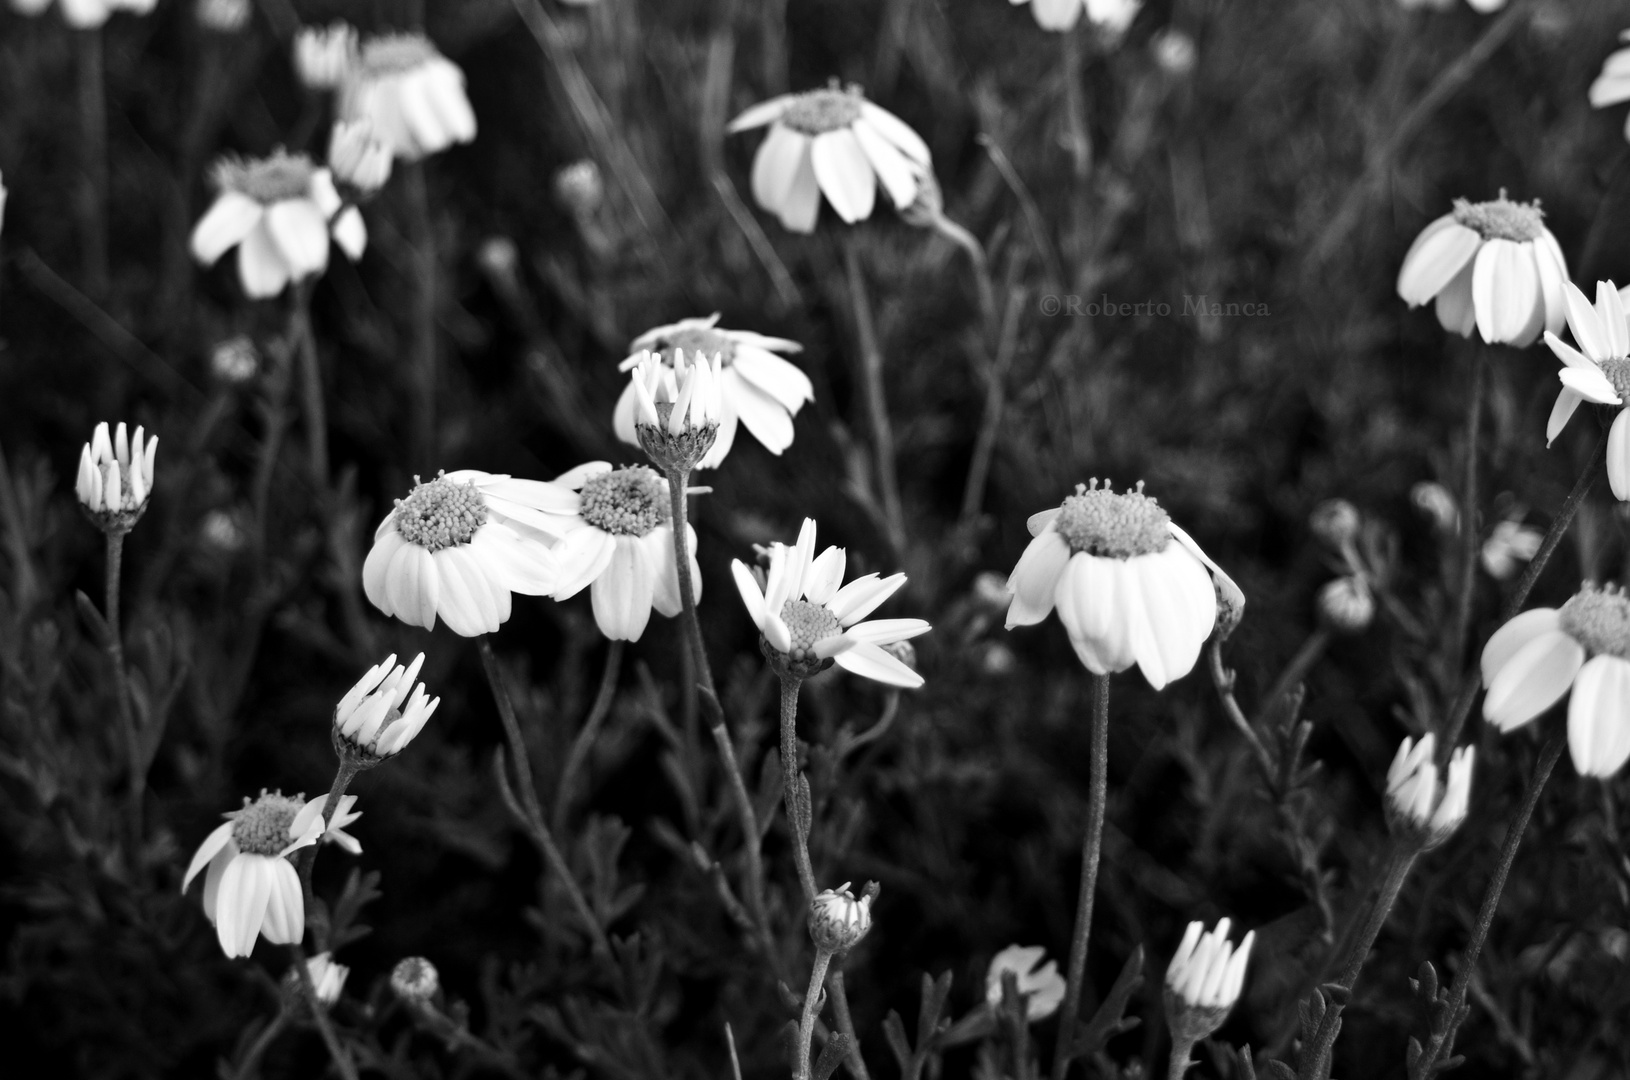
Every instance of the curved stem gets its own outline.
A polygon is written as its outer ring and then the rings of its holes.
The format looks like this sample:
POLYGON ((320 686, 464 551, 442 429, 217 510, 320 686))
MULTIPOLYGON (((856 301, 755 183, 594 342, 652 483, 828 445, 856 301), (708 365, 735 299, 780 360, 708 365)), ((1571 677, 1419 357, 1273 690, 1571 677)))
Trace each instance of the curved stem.
POLYGON ((621 662, 624 644, 622 640, 614 639, 610 641, 600 684, 593 704, 570 750, 561 773, 553 809, 552 819, 557 830, 562 829, 571 804, 573 782, 609 712, 614 695, 621 662))
POLYGON ((883 359, 867 293, 858 247, 852 233, 845 232, 843 246, 848 289, 859 341, 862 388, 875 458, 875 470, 889 542, 897 554, 904 551, 906 534, 898 483, 893 435, 887 410, 883 372, 883 359))
POLYGON ((126 751, 128 772, 126 822, 127 838, 132 865, 138 860, 138 851, 143 835, 141 823, 146 772, 131 698, 123 651, 120 602, 123 532, 109 529, 106 536, 104 614, 108 637, 105 645, 114 680, 114 693, 126 751))
POLYGON ((1454 671, 1461 664, 1470 627, 1477 576, 1480 534, 1477 492, 1480 431, 1487 363, 1488 346, 1477 344, 1473 346, 1471 387, 1468 393, 1467 428, 1461 512, 1461 573, 1448 654, 1449 670, 1454 671))
POLYGON ((286 1011, 280 1010, 245 1052, 237 1064, 233 1074, 239 1080, 251 1080, 258 1075, 259 1061, 288 1024, 288 1015, 286 1011))
POLYGON ((1229 719, 1246 738, 1264 775, 1271 783, 1275 776, 1273 760, 1234 695, 1236 677, 1234 672, 1224 666, 1221 654, 1222 640, 1214 636, 1209 644, 1209 668, 1212 679, 1225 713, 1229 719))
POLYGON ((337 1037, 324 1007, 317 998, 303 949, 297 944, 288 946, 304 999, 331 1057, 344 1080, 358 1080, 358 1075, 352 1061, 337 1037))
POLYGON ((1071 1061, 1089 939, 1107 798, 1107 765, 1109 698, 1109 675, 1093 675, 1093 691, 1088 814, 1082 850, 1082 866, 1066 990, 1051 1073, 1052 1080, 1064 1080, 1071 1061))
POLYGON ((818 1016, 822 986, 832 953, 824 948, 818 948, 812 969, 810 981, 805 995, 799 1027, 797 1055, 795 1061, 795 1080, 809 1080, 811 1073, 810 1053, 814 1026, 818 1016))
POLYGON ((806 903, 813 900, 817 892, 808 847, 809 831, 808 808, 799 797, 802 787, 802 778, 798 766, 796 719, 799 691, 802 680, 794 676, 783 676, 781 683, 780 716, 780 755, 783 773, 783 792, 785 809, 792 838, 797 871, 806 903))

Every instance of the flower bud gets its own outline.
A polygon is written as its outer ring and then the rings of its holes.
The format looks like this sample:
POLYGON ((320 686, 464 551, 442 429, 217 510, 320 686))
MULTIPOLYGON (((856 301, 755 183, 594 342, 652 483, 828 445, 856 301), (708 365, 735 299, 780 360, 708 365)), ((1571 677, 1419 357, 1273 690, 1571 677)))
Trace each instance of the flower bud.
POLYGON ((831 953, 843 953, 859 943, 872 926, 870 909, 877 892, 876 883, 869 883, 858 900, 849 889, 850 883, 846 882, 835 890, 831 889, 818 893, 810 903, 809 932, 818 949, 831 953))
POLYGON ((1415 508, 1429 519, 1436 531, 1444 535, 1452 535, 1458 531, 1459 509, 1452 495, 1442 484, 1432 481, 1423 481, 1415 484, 1411 490, 1410 499, 1415 508))
POLYGON ((391 173, 393 157, 390 147, 374 136, 372 123, 364 117, 353 121, 338 120, 333 126, 328 151, 328 162, 335 179, 365 194, 373 194, 383 187, 391 173))
POLYGON ((671 365, 659 353, 645 352, 631 372, 636 402, 635 431, 644 450, 664 472, 690 472, 713 446, 723 414, 723 388, 722 359, 717 354, 709 360, 700 353, 691 353, 688 361, 683 349, 675 349, 671 365))
POLYGON ((1317 505, 1309 517, 1309 525, 1315 536, 1328 546, 1338 550, 1351 543, 1357 538, 1361 523, 1359 512, 1353 504, 1345 499, 1336 498, 1326 500, 1317 505))
POLYGON ((1168 968, 1163 995, 1165 1009, 1174 1044, 1190 1046, 1217 1031, 1240 996, 1250 951, 1254 941, 1254 931, 1247 934, 1236 950, 1227 940, 1231 920, 1223 918, 1211 932, 1203 934, 1203 922, 1191 922, 1168 968))
POLYGON ((1217 607, 1217 612, 1214 633, 1219 641, 1226 640, 1238 626, 1243 618, 1246 602, 1243 592, 1230 576, 1214 563, 1210 567, 1217 607))
POLYGON ((1179 29, 1168 27, 1154 35, 1150 42, 1150 50, 1158 66, 1169 75, 1176 77, 1188 76, 1193 70, 1197 59, 1195 43, 1191 36, 1179 29))
POLYGON ((1498 580, 1507 580, 1515 574, 1521 566, 1534 559, 1543 541, 1543 535, 1539 530, 1508 519, 1497 524, 1481 550, 1481 561, 1485 571, 1498 580))
POLYGON ((424 659, 421 652, 407 668, 395 664, 395 653, 369 670, 336 706, 333 718, 333 735, 337 752, 364 767, 369 767, 401 751, 419 732, 439 705, 440 698, 428 699, 423 684, 413 685, 424 659))
POLYGON ((911 202, 899 212, 905 223, 918 227, 932 227, 943 215, 943 193, 931 168, 914 166, 910 169, 917 182, 916 192, 911 202))
POLYGON ((1329 582, 1320 590, 1317 600, 1318 615, 1328 628, 1339 633, 1357 634, 1368 628, 1375 615, 1375 600, 1368 586, 1357 576, 1345 576, 1329 582))
POLYGON ((563 167, 556 172, 554 179, 554 195, 559 205, 575 216, 584 216, 592 214, 602 205, 604 197, 604 186, 599 168, 595 161, 584 159, 563 167))
POLYGON ((312 90, 335 90, 344 82, 357 62, 358 52, 358 36, 356 30, 346 23, 337 21, 326 27, 302 27, 296 35, 294 46, 294 64, 298 77, 304 86, 312 90))
POLYGON ((1000 1006, 1003 998, 1003 974, 1009 971, 1015 973, 1018 991, 1026 998, 1026 1022, 1033 1023, 1045 1019, 1056 1012, 1066 993, 1066 984, 1054 960, 1041 963, 1046 951, 1040 946, 1026 947, 1012 945, 998 953, 992 960, 987 971, 986 986, 986 1002, 993 1008, 1000 1006))
POLYGON ((104 533, 122 534, 130 530, 145 510, 153 482, 157 437, 146 441, 142 427, 137 427, 133 439, 127 437, 126 425, 121 421, 110 438, 108 423, 102 422, 95 429, 92 442, 83 446, 76 483, 76 493, 84 510, 104 533))
POLYGON ((420 1004, 430 1001, 439 991, 439 975, 434 965, 426 958, 416 956, 402 959, 393 969, 389 981, 392 990, 398 998, 410 1004, 420 1004))
POLYGON ((1439 782, 1439 771, 1435 763, 1435 736, 1429 732, 1417 744, 1407 737, 1401 744, 1387 773, 1386 814, 1389 826, 1395 834, 1416 836, 1427 850, 1442 843, 1456 830, 1467 814, 1475 748, 1468 746, 1457 748, 1450 757, 1446 782, 1439 782))
POLYGON ((258 352, 252 339, 246 335, 239 334, 218 342, 211 351, 210 362, 211 373, 220 381, 229 385, 240 385, 254 378, 259 368, 258 352))

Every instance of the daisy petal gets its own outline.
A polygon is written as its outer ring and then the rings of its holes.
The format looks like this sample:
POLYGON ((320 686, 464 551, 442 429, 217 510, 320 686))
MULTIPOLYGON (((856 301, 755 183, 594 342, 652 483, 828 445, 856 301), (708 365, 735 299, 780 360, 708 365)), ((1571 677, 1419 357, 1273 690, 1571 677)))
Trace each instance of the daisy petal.
POLYGON ((224 253, 240 243, 260 221, 265 209, 261 204, 239 192, 227 191, 221 194, 195 227, 191 236, 190 246, 194 259, 206 266, 214 264, 224 253))
POLYGON ((855 579, 841 589, 826 606, 845 628, 850 627, 864 618, 879 607, 906 583, 906 575, 901 572, 880 580, 874 574, 855 579))
POLYGON ((194 877, 209 864, 226 845, 233 840, 233 830, 234 822, 228 821, 219 826, 208 835, 195 854, 184 876, 180 892, 185 893, 194 877))
POLYGON ((811 150, 811 162, 819 186, 841 219, 851 224, 869 217, 875 205, 876 177, 868 160, 858 141, 849 128, 845 127, 822 133, 814 138, 811 150))
POLYGON ((911 689, 920 688, 924 683, 923 677, 895 657, 876 645, 865 643, 859 643, 833 657, 837 665, 853 673, 885 684, 911 689))
POLYGON ((1006 628, 1039 623, 1051 613, 1060 578, 1071 555, 1068 545, 1056 531, 1049 528, 1037 535, 1025 549, 1007 582, 1007 589, 1013 596, 1006 618, 1006 628))
POLYGON ((1489 684, 1483 707, 1483 716, 1504 731, 1509 731, 1530 721, 1551 707, 1566 693, 1585 660, 1585 648, 1561 630, 1542 634, 1518 650, 1499 670, 1489 684))
POLYGON ((1568 741, 1573 762, 1580 775, 1608 778, 1618 772, 1630 755, 1630 661, 1603 653, 1593 658, 1584 665, 1574 683, 1568 714, 1568 741))
POLYGON ((1428 225, 1417 237, 1402 261, 1396 287, 1399 296, 1412 307, 1423 305, 1438 296, 1471 261, 1483 241, 1476 231, 1456 222, 1452 214, 1447 214, 1428 225))
POLYGON ((1558 631, 1560 627, 1559 611, 1553 608, 1536 608, 1521 613, 1504 624, 1490 637, 1483 650, 1480 660, 1480 668, 1484 687, 1488 686, 1507 662, 1523 648, 1538 637, 1558 631))
POLYGON ((1616 499, 1622 502, 1630 500, 1630 409, 1620 409, 1610 428, 1606 456, 1607 469, 1610 487, 1616 499))

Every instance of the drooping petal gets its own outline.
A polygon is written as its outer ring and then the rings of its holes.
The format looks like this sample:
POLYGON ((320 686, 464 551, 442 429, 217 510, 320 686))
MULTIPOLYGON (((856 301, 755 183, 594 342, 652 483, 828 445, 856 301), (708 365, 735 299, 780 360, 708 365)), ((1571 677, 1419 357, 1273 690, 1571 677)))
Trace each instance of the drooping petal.
POLYGON ((744 380, 737 383, 733 391, 733 403, 741 422, 764 447, 778 456, 794 441, 794 423, 786 408, 779 402, 752 384, 744 380))
POLYGON ((849 127, 842 127, 816 135, 811 148, 811 163, 821 189, 841 219, 851 224, 869 217, 875 205, 876 177, 865 154, 849 127))
POLYGON ((211 832, 197 850, 184 876, 180 892, 185 893, 194 877, 209 864, 222 849, 233 840, 233 821, 227 821, 211 832))
POLYGON ((564 600, 578 593, 601 575, 612 560, 614 541, 610 535, 596 527, 589 526, 577 530, 567 535, 553 550, 558 562, 558 581, 553 597, 557 601, 564 600))
POLYGON ((1480 660, 1480 669, 1484 686, 1488 686, 1508 661, 1533 640, 1547 634, 1560 631, 1560 618, 1558 608, 1536 608, 1522 612, 1498 628, 1485 644, 1480 660))
POLYGON ((651 611, 654 587, 651 569, 636 538, 620 536, 614 542, 612 556, 605 572, 596 579, 591 588, 592 606, 596 621, 602 633, 611 640, 639 640, 648 622, 651 611))
POLYGON ((190 247, 194 258, 205 266, 213 265, 225 252, 240 243, 260 221, 265 209, 260 203, 239 192, 226 191, 221 194, 195 227, 191 236, 190 247))
POLYGON ((491 579, 502 584, 506 590, 532 596, 548 596, 557 587, 558 567, 553 551, 537 541, 523 538, 507 525, 489 521, 472 534, 469 545, 491 579))
POLYGON ((396 616, 406 623, 428 629, 434 629, 436 616, 447 594, 449 584, 442 579, 439 562, 427 549, 412 543, 403 543, 385 571, 385 585, 387 596, 396 616))
POLYGON ((1485 241, 1474 261, 1473 298, 1477 327, 1485 342, 1525 346, 1534 340, 1544 322, 1537 268, 1528 245, 1496 237, 1485 241))
POLYGON ((790 413, 796 413, 803 403, 814 400, 813 386, 808 376, 794 364, 772 353, 752 347, 738 346, 736 356, 725 372, 727 394, 732 374, 747 381, 782 405, 790 413))
POLYGON ((461 636, 472 637, 497 631, 501 625, 499 605, 494 586, 466 546, 456 546, 443 549, 431 555, 441 584, 437 611, 449 628, 461 636))
POLYGON ((1396 285, 1398 295, 1412 307, 1420 306, 1436 298, 1472 260, 1482 243, 1480 235, 1474 230, 1455 221, 1453 214, 1446 214, 1428 225, 1417 237, 1403 259, 1396 285))
POLYGON ((1606 456, 1607 471, 1610 487, 1616 499, 1620 501, 1630 501, 1630 408, 1619 410, 1610 428, 1606 456))
MULTIPOLYGON (((673 545, 673 532, 670 525, 654 529, 639 541, 645 550, 645 559, 652 572, 652 606, 661 615, 671 618, 676 616, 684 609, 676 567, 673 545)), ((694 558, 694 532, 687 523, 687 531, 690 535, 691 545, 687 550, 690 555, 692 586, 696 592, 695 599, 699 600, 700 576, 694 558)))
POLYGON ((227 958, 250 955, 263 923, 272 881, 266 865, 272 861, 271 857, 242 853, 224 869, 218 891, 216 909, 216 926, 219 942, 227 958))
POLYGON ((903 210, 915 200, 920 184, 918 176, 902 152, 876 131, 863 119, 851 127, 856 140, 897 210, 903 210))
POLYGON ((624 387, 614 408, 613 419, 613 429, 620 441, 633 445, 640 445, 635 425, 635 396, 634 385, 631 379, 624 387))
POLYGON ((286 858, 277 858, 269 861, 269 883, 267 904, 260 930, 261 935, 271 944, 296 944, 303 940, 305 917, 301 883, 293 865, 286 858))
POLYGON ((1054 529, 1048 528, 1036 536, 1027 546, 1007 581, 1007 588, 1013 597, 1004 623, 1008 629, 1022 625, 1032 625, 1042 621, 1053 611, 1055 594, 1062 574, 1071 554, 1068 544, 1054 529))
POLYGON ((837 665, 855 674, 889 685, 912 689, 921 687, 924 683, 924 678, 901 661, 878 646, 866 643, 859 643, 833 657, 837 665))
POLYGON ((328 262, 329 236, 326 221, 317 206, 307 198, 284 199, 271 205, 266 212, 264 226, 276 244, 293 278, 297 280, 324 270, 328 262))
POLYGON ((771 128, 755 155, 751 175, 751 189, 759 207, 773 213, 780 213, 786 202, 800 168, 806 161, 809 151, 810 137, 778 123, 771 128))
POLYGON ((1630 756, 1630 661, 1604 653, 1589 660, 1580 671, 1574 683, 1568 714, 1568 741, 1573 762, 1580 775, 1607 778, 1616 774, 1630 756))
POLYGON ((353 262, 360 260, 365 251, 368 237, 366 226, 359 208, 354 205, 345 209, 333 222, 331 228, 333 239, 353 262))
POLYGON ((1518 650, 1498 671, 1488 685, 1482 715, 1504 731, 1509 731, 1530 721, 1548 709, 1566 693, 1585 660, 1585 649, 1569 635, 1559 630, 1540 635, 1518 650))
POLYGON ((394 515, 387 515, 378 532, 374 543, 365 559, 363 567, 363 583, 365 594, 370 602, 387 616, 395 615, 395 608, 389 601, 388 578, 388 566, 400 547, 407 543, 394 528, 394 515))
MULTIPOLYGON (((860 104, 862 121, 898 149, 909 159, 926 168, 931 162, 931 153, 926 143, 916 131, 892 113, 870 101, 862 100, 860 104)), ((1079 4, 1079 0, 1071 1, 1079 4)))
POLYGON ((1544 307, 1544 328, 1551 333, 1559 333, 1566 321, 1566 314, 1563 286, 1569 281, 1565 258, 1553 234, 1547 229, 1543 229, 1533 243, 1544 307))
POLYGON ((291 277, 290 268, 268 230, 264 218, 246 234, 238 248, 238 266, 240 281, 247 295, 255 300, 279 295, 291 277))
POLYGON ((1472 287, 1476 259, 1467 262, 1460 272, 1437 296, 1434 309, 1441 326, 1449 332, 1468 338, 1476 327, 1476 312, 1474 307, 1472 287))
POLYGON ((806 144, 799 155, 792 177, 779 206, 775 210, 783 226, 791 232, 808 234, 813 232, 818 218, 821 198, 820 187, 813 167, 808 139, 804 136, 806 144))
POLYGON ((1071 555, 1058 582, 1055 595, 1059 616, 1082 663, 1094 674, 1107 674, 1124 670, 1137 660, 1123 610, 1130 583, 1121 573, 1123 566, 1121 560, 1101 558, 1082 551, 1071 555))

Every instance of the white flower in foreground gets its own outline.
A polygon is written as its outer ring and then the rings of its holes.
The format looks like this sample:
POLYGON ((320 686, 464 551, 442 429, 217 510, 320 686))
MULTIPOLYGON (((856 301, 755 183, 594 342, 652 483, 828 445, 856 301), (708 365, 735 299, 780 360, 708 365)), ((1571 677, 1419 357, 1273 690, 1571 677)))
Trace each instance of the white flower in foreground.
POLYGON ((420 731, 439 705, 440 698, 428 699, 423 683, 413 684, 425 659, 421 652, 406 668, 397 664, 395 654, 373 667, 348 691, 335 708, 333 722, 335 738, 369 763, 375 763, 400 752, 420 731))
MULTIPOLYGON (((697 468, 717 468, 732 448, 739 422, 773 454, 780 455, 794 440, 793 418, 805 402, 813 400, 813 385, 803 372, 776 353, 797 353, 803 349, 798 343, 751 332, 717 328, 718 313, 709 317, 685 319, 649 330, 633 341, 630 354, 619 367, 626 372, 637 365, 648 350, 670 365, 681 352, 720 359, 721 418, 712 448, 697 464, 697 468)), ((638 444, 635 422, 636 398, 632 382, 624 390, 614 412, 614 429, 623 442, 638 444)))
POLYGON ((845 882, 836 889, 823 890, 810 901, 809 930, 812 939, 820 950, 841 954, 856 945, 867 933, 871 926, 870 910, 874 894, 872 888, 868 888, 858 900, 850 890, 850 882, 845 882))
POLYGON ((1467 814, 1475 751, 1471 746, 1458 747, 1451 755, 1446 778, 1441 779, 1435 760, 1435 736, 1429 732, 1417 743, 1407 736, 1400 745, 1387 773, 1386 796, 1386 817, 1394 831, 1415 835, 1427 849, 1441 844, 1456 830, 1467 814))
POLYGON ((639 444, 665 475, 688 474, 713 449, 722 416, 722 369, 719 357, 709 359, 696 352, 688 359, 678 351, 670 363, 655 353, 645 353, 631 372, 630 386, 636 399, 634 423, 639 444))
POLYGON ((144 438, 144 429, 138 425, 132 438, 127 437, 126 423, 120 421, 110 438, 109 424, 101 421, 94 430, 91 442, 83 446, 76 481, 76 495, 81 505, 105 532, 110 528, 127 532, 145 510, 153 485, 158 437, 144 438))
POLYGON ((1542 330, 1559 331, 1564 321, 1563 285, 1569 280, 1565 260, 1555 237, 1545 228, 1539 203, 1525 204, 1507 200, 1503 191, 1497 200, 1474 204, 1459 198, 1452 212, 1432 222, 1418 236, 1403 259, 1397 283, 1397 293, 1413 308, 1435 299, 1439 323, 1447 330, 1469 337, 1475 327, 1484 341, 1525 347, 1537 339, 1542 330))
POLYGON ((303 85, 312 90, 334 90, 339 88, 357 62, 359 52, 357 30, 340 20, 325 27, 302 27, 296 35, 293 52, 296 73, 303 85))
POLYGON ((1117 36, 1129 28, 1141 6, 1141 0, 1009 0, 1014 6, 1030 2, 1035 20, 1042 29, 1052 31, 1067 31, 1073 29, 1084 12, 1091 23, 1117 36))
POLYGON ((1497 580, 1507 580, 1515 574, 1520 567, 1533 559, 1543 542, 1542 532, 1517 520, 1505 520, 1496 524, 1490 536, 1481 547, 1480 560, 1485 570, 1497 580))
POLYGON ((391 175, 393 159, 390 147, 375 136, 371 122, 364 118, 352 121, 338 121, 333 125, 328 150, 328 164, 336 180, 354 188, 363 195, 370 195, 382 188, 391 175))
POLYGON ((1546 711, 1572 689, 1567 725, 1569 747, 1576 770, 1582 775, 1606 778, 1616 773, 1630 756, 1630 599, 1621 589, 1586 584, 1559 609, 1536 608, 1517 615, 1493 634, 1481 654, 1481 672, 1487 690, 1482 715, 1505 733, 1522 726, 1546 711))
POLYGON ((1190 1046, 1213 1033, 1222 1023, 1241 994, 1250 952, 1254 941, 1254 931, 1248 933, 1236 949, 1227 940, 1231 920, 1223 917, 1211 932, 1203 934, 1203 922, 1191 922, 1168 967, 1163 994, 1165 1009, 1175 1044, 1190 1046))
MULTIPOLYGON (((1597 283, 1597 302, 1595 308, 1570 281, 1565 287, 1567 320, 1579 349, 1571 347, 1547 330, 1545 342, 1565 366, 1558 374, 1563 384, 1547 424, 1547 446, 1563 429, 1581 401, 1622 406, 1630 399, 1630 329, 1622 297, 1612 282, 1597 283)), ((1630 500, 1630 409, 1621 408, 1611 426, 1606 452, 1608 478, 1615 497, 1622 501, 1630 500)))
POLYGON ((1033 538, 1007 581, 1012 597, 1006 627, 1039 624, 1056 607, 1080 661, 1095 675, 1121 672, 1136 663, 1155 690, 1190 672, 1218 617, 1219 593, 1239 594, 1235 585, 1141 488, 1117 494, 1093 479, 1092 486, 1082 485, 1057 508, 1032 515, 1027 523, 1033 538))
POLYGON ((755 199, 762 208, 777 215, 785 229, 806 234, 814 229, 823 192, 842 221, 852 224, 872 215, 877 184, 881 183, 898 211, 910 206, 916 196, 921 171, 931 167, 930 151, 923 139, 899 118, 866 99, 858 88, 839 89, 835 87, 784 95, 751 107, 729 123, 729 134, 770 124, 769 133, 755 154, 751 180, 755 199))
POLYGON ((183 894, 197 874, 208 865, 202 904, 206 915, 216 926, 219 940, 227 958, 250 955, 258 935, 275 944, 293 944, 302 941, 305 921, 303 895, 298 876, 287 856, 326 837, 355 854, 361 847, 342 829, 361 815, 349 812, 355 796, 342 797, 325 835, 321 815, 326 795, 307 801, 263 791, 259 798, 224 816, 230 819, 209 834, 195 854, 180 887, 183 894))
POLYGON ((1032 1023, 1045 1019, 1056 1012, 1066 994, 1066 984, 1054 960, 1041 964, 1046 949, 1039 946, 1028 947, 1012 945, 997 953, 988 967, 986 979, 986 1001, 992 1008, 1001 1006, 1003 995, 1003 974, 1010 971, 1015 974, 1018 992, 1026 998, 1026 1021, 1032 1023))
POLYGON ((861 621, 903 586, 907 580, 903 572, 881 579, 873 572, 840 587, 846 568, 846 550, 831 546, 815 557, 816 522, 805 518, 796 545, 771 544, 767 581, 761 590, 759 579, 739 560, 732 560, 732 572, 745 607, 774 655, 769 658, 780 674, 806 679, 834 663, 853 673, 890 685, 915 689, 925 684, 921 675, 883 647, 927 633, 932 627, 920 618, 861 621))
MULTIPOLYGON (((1589 102, 1594 109, 1618 104, 1630 99, 1630 48, 1621 48, 1610 55, 1604 63, 1602 70, 1589 89, 1589 102)), ((1624 30, 1619 35, 1620 42, 1630 42, 1630 30, 1624 30)), ((1626 118, 1625 136, 1630 139, 1630 117, 1626 118)))
MULTIPOLYGON (((59 0, 59 5, 65 22, 74 29, 93 29, 101 27, 116 10, 125 10, 139 15, 151 12, 156 4, 156 0, 59 0)), ((50 4, 51 0, 11 0, 11 9, 25 15, 34 16, 41 14, 50 4)))
POLYGON ((557 562, 547 543, 560 533, 551 530, 553 509, 564 501, 553 485, 471 470, 461 470, 418 483, 381 523, 363 567, 363 586, 368 599, 385 614, 431 630, 439 616, 456 634, 467 637, 496 632, 511 614, 511 593, 547 596, 557 585, 557 562))
POLYGON ((214 166, 211 179, 221 194, 192 231, 191 252, 202 265, 211 266, 235 245, 238 249, 238 271, 245 292, 254 299, 276 296, 288 285, 322 273, 328 264, 330 234, 351 259, 359 258, 366 245, 366 231, 356 207, 344 207, 328 169, 316 167, 307 156, 279 151, 263 159, 222 158, 214 166))
POLYGON ((379 139, 389 145, 397 158, 411 162, 455 144, 473 141, 477 130, 476 118, 466 95, 462 69, 443 56, 429 40, 420 34, 398 33, 367 39, 342 84, 338 109, 340 117, 347 120, 369 119, 379 139))

